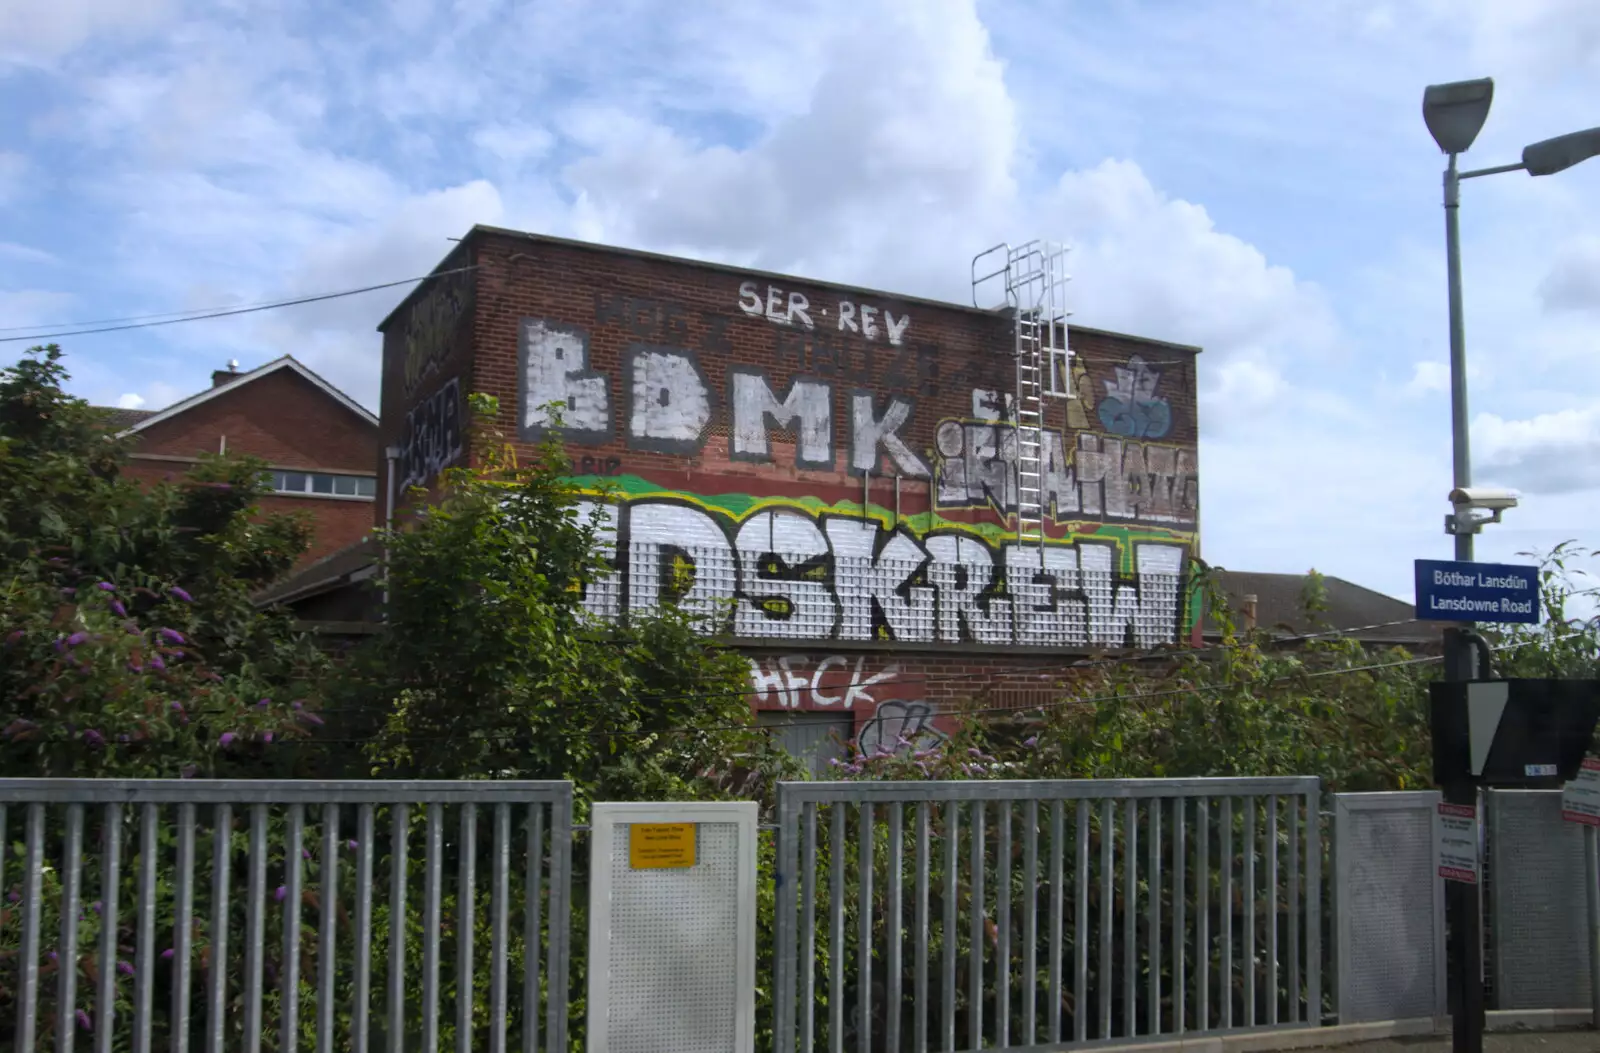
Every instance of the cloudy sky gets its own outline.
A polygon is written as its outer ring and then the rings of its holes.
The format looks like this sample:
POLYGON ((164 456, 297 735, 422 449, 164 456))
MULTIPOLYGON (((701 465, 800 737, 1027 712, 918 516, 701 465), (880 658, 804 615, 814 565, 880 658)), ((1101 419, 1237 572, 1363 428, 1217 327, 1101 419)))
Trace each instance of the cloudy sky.
MULTIPOLYGON (((1600 3, 1586 0, 833 0, 650 2, 646 0, 410 0, 332 5, 301 0, 8 0, 0 10, 0 338, 54 324, 232 305, 345 289, 425 273, 472 223, 497 224, 963 301, 971 253, 1005 239, 1070 241, 1078 322, 1201 346, 1203 554, 1227 568, 1295 572, 1313 567, 1409 599, 1412 559, 1451 555, 1441 524, 1450 477, 1441 173, 1443 162, 1419 117, 1424 84, 1489 75, 1498 83, 1494 112, 1468 158, 1472 167, 1516 161, 1525 143, 1600 123, 1600 3)), ((1509 174, 1465 184, 1462 217, 1476 481, 1522 489, 1524 505, 1479 540, 1479 559, 1506 559, 1568 539, 1600 544, 1600 160, 1547 179, 1509 174)), ((249 368, 288 351, 375 406, 380 320, 402 293, 393 289, 311 307, 65 340, 77 392, 99 403, 157 407, 200 388, 231 357, 249 368)), ((0 342, 0 364, 28 345, 0 342)))

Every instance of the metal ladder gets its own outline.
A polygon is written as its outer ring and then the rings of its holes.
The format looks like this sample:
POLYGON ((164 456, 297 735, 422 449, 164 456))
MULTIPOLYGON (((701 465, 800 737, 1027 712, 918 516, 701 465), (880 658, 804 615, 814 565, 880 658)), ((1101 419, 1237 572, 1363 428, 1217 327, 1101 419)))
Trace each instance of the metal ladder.
POLYGON ((1014 248, 1005 242, 975 256, 972 262, 973 305, 978 306, 983 290, 997 279, 1003 279, 1005 303, 1013 315, 1015 378, 1015 401, 1010 410, 1015 435, 1016 535, 1019 544, 1034 544, 1042 548, 1044 541, 1044 432, 1048 399, 1076 397, 1071 385, 1071 351, 1069 347, 1065 290, 1070 277, 1065 268, 1067 247, 1057 243, 1033 241, 1014 248))

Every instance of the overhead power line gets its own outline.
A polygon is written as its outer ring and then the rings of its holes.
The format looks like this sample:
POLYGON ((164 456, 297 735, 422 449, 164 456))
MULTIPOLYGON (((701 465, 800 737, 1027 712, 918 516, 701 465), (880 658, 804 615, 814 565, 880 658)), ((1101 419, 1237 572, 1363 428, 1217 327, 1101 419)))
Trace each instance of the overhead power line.
POLYGON ((222 309, 212 309, 187 314, 176 312, 166 315, 131 316, 123 319, 107 319, 102 321, 119 324, 81 323, 63 323, 63 325, 87 325, 94 327, 60 330, 59 326, 53 327, 59 331, 0 337, 0 343, 52 340, 62 337, 120 331, 232 316, 330 300, 368 293, 475 270, 476 266, 467 266, 348 290, 222 309))

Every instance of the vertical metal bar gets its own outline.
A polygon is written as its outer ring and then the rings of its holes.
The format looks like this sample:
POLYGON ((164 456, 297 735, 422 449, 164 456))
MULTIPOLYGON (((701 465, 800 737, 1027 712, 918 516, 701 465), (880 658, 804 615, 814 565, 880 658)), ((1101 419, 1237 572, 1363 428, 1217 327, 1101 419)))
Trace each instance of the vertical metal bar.
MULTIPOLYGON (((78 925, 81 908, 82 847, 84 812, 82 804, 68 804, 66 811, 66 827, 62 866, 63 887, 60 911, 60 963, 57 1000, 58 1053, 72 1053, 76 1029, 78 953, 78 925)), ((7 843, 3 829, 0 829, 0 855, 7 843)))
POLYGON ((1075 901, 1073 930, 1074 960, 1073 1010, 1074 1026, 1074 1041, 1081 1043, 1088 1039, 1088 969, 1090 936, 1092 928, 1089 914, 1090 854, 1090 802, 1085 798, 1077 801, 1075 820, 1075 901))
POLYGON ((872 1001, 873 897, 873 856, 875 829, 872 803, 863 803, 858 806, 858 945, 857 949, 858 991, 858 1048, 861 1053, 871 1053, 872 1001))
POLYGON ((1320 1026, 1323 1018, 1321 982, 1322 978, 1321 847, 1320 787, 1307 791, 1305 843, 1306 856, 1305 923, 1308 983, 1307 1004, 1307 1022, 1313 1026, 1320 1026))
MULTIPOLYGON (((800 869, 801 894, 800 947, 797 969, 799 975, 800 1053, 813 1053, 815 1018, 815 935, 817 832, 817 806, 815 802, 806 802, 802 809, 803 842, 800 869)), ((783 1053, 792 1053, 791 1047, 785 1045, 780 1047, 783 1053)))
POLYGON ((473 974, 476 874, 476 805, 464 802, 460 810, 460 854, 457 891, 456 962, 457 1010, 456 1045, 458 1053, 469 1053, 471 1046, 475 992, 473 974))
MULTIPOLYGON (((174 919, 172 1018, 170 1026, 173 1053, 188 1053, 191 992, 191 963, 193 936, 193 909, 195 854, 195 806, 191 802, 179 805, 174 919)), ((72 959, 63 958, 63 971, 70 971, 65 964, 72 959)), ((60 1011, 66 1013, 71 1003, 64 1003, 60 1011)))
POLYGON ((1209 897, 1210 881, 1210 847, 1209 800, 1201 796, 1196 803, 1196 818, 1197 836, 1195 877, 1197 934, 1196 939, 1197 975, 1196 1000, 1196 1029, 1203 1032, 1210 1029, 1210 993, 1209 989, 1211 949, 1209 897))
POLYGON ((845 841, 845 807, 841 802, 830 806, 829 945, 828 950, 829 972, 829 1046, 832 1053, 844 1053, 844 977, 843 962, 845 942, 844 877, 845 841))
POLYGON ((572 802, 570 783, 560 802, 551 804, 551 863, 549 897, 549 942, 547 950, 547 966, 549 998, 546 1032, 546 1048, 553 1053, 566 1049, 566 1038, 570 965, 570 924, 571 912, 569 900, 572 838, 571 821, 572 802))
MULTIPOLYGON (((137 921, 135 956, 135 1026, 131 1044, 135 1053, 150 1053, 152 1031, 155 948, 155 924, 157 889, 156 861, 159 808, 154 804, 145 804, 141 810, 137 921)), ((33 817, 30 810, 30 824, 33 817)))
POLYGON ((490 1009, 490 1053, 506 1053, 508 1003, 507 999, 509 940, 509 873, 511 812, 508 802, 495 805, 494 822, 494 851, 492 867, 491 974, 490 1009))
POLYGON ((1289 1023, 1300 1023, 1306 1020, 1302 998, 1300 948, 1300 898, 1301 874, 1299 829, 1302 800, 1298 797, 1289 797, 1288 862, 1288 901, 1286 910, 1289 970, 1289 1023))
POLYGON ((266 890, 267 844, 267 805, 256 804, 251 806, 251 825, 248 861, 248 873, 245 981, 243 1022, 246 1053, 259 1053, 262 1037, 262 1003, 264 980, 264 922, 266 890))
POLYGON ((317 959, 319 984, 317 1030, 317 1053, 333 1053, 334 1025, 336 1018, 336 981, 338 969, 336 937, 338 896, 339 842, 340 815, 338 804, 323 804, 321 811, 322 844, 318 870, 320 917, 318 924, 319 949, 317 959))
MULTIPOLYGON (((539 1047, 540 996, 541 894, 544 848, 544 805, 535 802, 529 806, 526 868, 524 934, 523 1043, 524 1053, 536 1053, 539 1047)), ((553 926, 555 917, 552 907, 551 921, 553 926)))
POLYGON ((1187 926, 1186 833, 1187 809, 1185 796, 1177 796, 1173 802, 1172 833, 1173 854, 1171 887, 1173 892, 1172 943, 1173 958, 1172 979, 1172 1033, 1182 1035, 1187 1029, 1187 926))
POLYGON ((887 993, 885 1005, 885 1046, 887 1053, 899 1053, 902 995, 902 963, 903 917, 902 885, 903 873, 903 805, 898 802, 888 804, 888 851, 885 892, 887 899, 886 918, 888 945, 887 965, 887 993))
POLYGON ((1024 831, 1022 892, 1024 897, 1022 927, 1023 952, 1021 981, 1022 985, 1022 1017, 1025 1042, 1030 1046, 1035 1043, 1037 1034, 1037 994, 1036 990, 1037 964, 1038 812, 1037 801, 1031 800, 1024 803, 1024 831))
POLYGON ((956 896, 957 890, 958 840, 960 817, 960 803, 953 800, 946 803, 945 814, 946 821, 944 853, 943 916, 941 938, 943 951, 942 1002, 944 1009, 942 1020, 945 1053, 954 1053, 956 1046, 956 968, 958 925, 956 896))
POLYGON ((973 801, 970 841, 970 884, 971 890, 969 968, 969 1029, 968 1045, 973 1049, 981 1049, 983 1044, 983 946, 986 938, 985 925, 986 918, 985 905, 986 895, 984 886, 986 853, 986 804, 982 801, 973 801))
MULTIPOLYGON (((796 840, 799 835, 794 801, 781 784, 777 789, 776 808, 777 828, 776 832, 775 939, 773 990, 774 1049, 794 1053, 794 1037, 796 1004, 794 992, 798 960, 795 950, 797 933, 795 925, 796 883, 799 879, 796 840)), ((769 535, 773 529, 769 523, 769 535)))
POLYGON ((1123 995, 1124 1035, 1131 1037, 1138 1033, 1137 1008, 1138 989, 1137 980, 1137 948, 1136 943, 1138 912, 1137 907, 1138 879, 1139 833, 1136 799, 1128 798, 1124 803, 1124 859, 1123 868, 1124 890, 1123 931, 1123 995))
POLYGON ((1256 866, 1258 797, 1249 796, 1242 799, 1246 809, 1244 819, 1244 848, 1240 859, 1244 867, 1243 878, 1244 933, 1241 940, 1241 967, 1244 971, 1244 1017, 1241 1026, 1252 1027, 1257 1023, 1256 961, 1258 949, 1256 904, 1256 866))
POLYGON ((227 951, 229 934, 232 845, 232 808, 224 803, 216 805, 213 820, 213 859, 211 919, 208 929, 209 958, 208 973, 207 1053, 223 1053, 226 1035, 225 1024, 227 984, 229 969, 227 951))
POLYGON ((353 985, 351 1015, 351 1041, 353 1053, 367 1053, 370 1012, 373 867, 375 826, 375 810, 373 804, 360 804, 357 813, 356 875, 357 889, 353 985))
POLYGON ((1101 853, 1100 876, 1101 892, 1099 938, 1099 968, 1096 981, 1099 990, 1100 1030, 1102 1039, 1112 1038, 1112 1016, 1114 984, 1112 976, 1113 912, 1115 892, 1115 812, 1114 801, 1108 798, 1102 802, 1101 817, 1101 853))
POLYGON ((1277 940, 1278 936, 1279 873, 1278 864, 1278 796, 1272 793, 1267 800, 1266 861, 1265 865, 1264 888, 1269 897, 1267 905, 1267 977, 1266 988, 1268 1025, 1277 1025, 1279 1017, 1279 960, 1277 940))
POLYGON ((105 805, 102 835, 104 843, 101 877, 101 923, 96 1010, 95 1046, 97 1053, 111 1053, 114 1032, 117 960, 118 901, 120 888, 122 815, 122 806, 116 802, 105 805))
POLYGON ((282 927, 283 941, 281 1026, 280 1053, 294 1053, 298 1035, 300 925, 303 900, 302 889, 302 860, 304 821, 304 805, 296 803, 289 806, 285 861, 286 877, 282 927))
POLYGON ((405 1053, 405 1030, 404 1026, 406 951, 406 899, 409 864, 408 860, 409 804, 401 803, 391 806, 391 854, 389 912, 390 923, 387 986, 387 1033, 390 1053, 405 1053))
POLYGON ((930 855, 930 804, 926 801, 918 802, 916 815, 915 870, 916 875, 914 991, 913 1053, 926 1053, 928 1046, 928 1023, 927 1000, 930 921, 929 915, 930 855))
POLYGON ((1004 1049, 1010 1045, 1009 1025, 1010 1021, 1011 963, 1010 930, 1012 893, 1010 877, 1010 865, 1013 841, 1012 820, 1012 801, 998 801, 999 823, 997 831, 995 892, 997 937, 995 994, 996 1008, 997 1047, 1004 1049))
MULTIPOLYGON (((42 888, 44 857, 44 804, 37 802, 28 804, 25 835, 26 845, 21 935, 18 953, 18 1010, 15 1032, 15 1053, 33 1053, 37 1028, 40 932, 42 925, 42 888)), ((0 843, 0 849, 8 849, 6 845, 0 843)), ((144 1043, 148 1048, 148 1032, 144 1043)))
POLYGON ((1046 1044, 1052 1044, 1061 1041, 1061 1014, 1064 922, 1063 913, 1065 904, 1064 895, 1064 803, 1059 799, 1051 802, 1049 879, 1051 890, 1048 979, 1047 1035, 1046 1044))
POLYGON ((1232 882, 1234 870, 1233 843, 1233 798, 1229 796, 1222 799, 1220 817, 1222 841, 1220 858, 1219 923, 1222 941, 1218 978, 1220 1005, 1220 1025, 1224 1030, 1233 1027, 1233 914, 1232 882))
POLYGON ((1147 803, 1147 823, 1149 827, 1147 929, 1148 1004, 1146 1009, 1148 1034, 1155 1035, 1161 1032, 1161 997, 1162 941, 1160 904, 1162 880, 1162 801, 1158 798, 1150 798, 1147 803))
POLYGON ((1588 947, 1591 964, 1590 972, 1591 1026, 1600 1026, 1600 847, 1597 843, 1597 832, 1595 826, 1584 826, 1586 891, 1588 923, 1588 947))
POLYGON ((424 967, 422 980, 423 1048, 427 1053, 437 1053, 439 1020, 438 989, 440 961, 440 910, 442 875, 442 806, 436 802, 428 803, 425 815, 425 869, 423 935, 424 967))

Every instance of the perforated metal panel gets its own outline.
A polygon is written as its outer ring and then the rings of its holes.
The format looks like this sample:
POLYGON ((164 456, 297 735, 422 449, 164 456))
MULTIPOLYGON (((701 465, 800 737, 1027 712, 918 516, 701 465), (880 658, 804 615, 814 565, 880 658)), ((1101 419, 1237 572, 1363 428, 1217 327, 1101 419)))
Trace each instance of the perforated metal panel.
POLYGON ((1488 794, 1491 932, 1496 1008, 1504 1010, 1589 1007, 1590 1001, 1584 847, 1582 827, 1561 820, 1560 791, 1492 791, 1488 794))
POLYGON ((749 1050, 753 1042, 755 804, 595 805, 588 1022, 589 1049, 595 1053, 730 1053, 749 1050), (635 868, 629 854, 630 827, 637 823, 694 823, 694 866, 656 869, 635 868))
POLYGON ((1338 1013, 1340 1024, 1443 1015, 1445 1011, 1444 932, 1443 891, 1435 860, 1436 816, 1440 795, 1434 792, 1335 794, 1335 892, 1338 1013))

